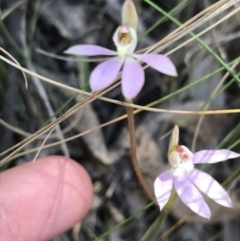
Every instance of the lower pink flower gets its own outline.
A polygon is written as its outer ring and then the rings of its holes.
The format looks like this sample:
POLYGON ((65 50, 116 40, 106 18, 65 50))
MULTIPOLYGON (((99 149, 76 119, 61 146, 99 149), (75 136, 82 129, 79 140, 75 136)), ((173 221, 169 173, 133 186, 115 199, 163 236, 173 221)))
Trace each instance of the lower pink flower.
POLYGON ((197 214, 205 218, 210 219, 211 213, 209 208, 201 194, 200 191, 219 204, 228 207, 232 207, 231 199, 228 194, 214 178, 204 172, 194 168, 194 164, 210 163, 214 163, 227 160, 233 158, 239 157, 240 154, 225 149, 219 150, 203 150, 193 154, 187 147, 178 145, 179 134, 179 130, 177 126, 175 126, 170 140, 168 156, 169 162, 172 168, 160 174, 156 179, 154 183, 154 190, 156 198, 161 210, 164 208, 170 197, 173 186, 182 201, 182 202, 197 214))

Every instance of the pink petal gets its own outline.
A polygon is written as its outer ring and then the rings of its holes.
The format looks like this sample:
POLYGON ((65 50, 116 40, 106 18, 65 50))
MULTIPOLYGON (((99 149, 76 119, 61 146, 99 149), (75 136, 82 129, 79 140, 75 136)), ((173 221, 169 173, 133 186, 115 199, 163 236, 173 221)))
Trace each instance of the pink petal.
POLYGON ((213 200, 221 205, 228 207, 232 207, 231 199, 230 198, 228 194, 222 187, 218 182, 209 175, 206 173, 196 169, 194 169, 189 173, 188 177, 196 186, 199 189, 213 200))
POLYGON ((205 201, 200 193, 192 183, 191 183, 186 174, 182 174, 184 175, 173 176, 174 185, 177 192, 179 196, 183 203, 187 206, 193 211, 199 215, 205 218, 210 219, 211 213, 209 208, 205 201))
POLYGON ((95 45, 76 45, 67 49, 64 53, 76 55, 88 56, 105 55, 117 55, 117 52, 115 51, 113 51, 103 47, 95 45))
POLYGON ((133 58, 132 57, 128 57, 126 60, 126 61, 123 68, 122 79, 122 92, 125 98, 128 99, 132 99, 137 96, 137 95, 141 90, 144 84, 144 72, 141 65, 133 58))
POLYGON ((170 171, 166 171, 162 173, 156 178, 156 179, 154 183, 154 190, 156 198, 157 201, 160 207, 160 210, 162 210, 165 205, 168 201, 170 197, 172 188, 173 188, 173 179, 172 174, 170 171))
POLYGON ((92 91, 98 91, 104 89, 112 84, 116 78, 123 64, 124 60, 124 58, 114 58, 110 60, 108 60, 98 65, 92 72, 90 76, 90 86, 92 91))
POLYGON ((175 66, 171 60, 166 56, 158 54, 147 54, 143 55, 134 55, 136 58, 144 62, 150 66, 158 71, 167 75, 173 76, 177 76, 178 75, 175 66))
POLYGON ((219 150, 204 150, 194 153, 193 159, 193 163, 195 164, 204 163, 216 163, 222 161, 229 160, 227 159, 235 158, 240 156, 240 154, 234 152, 229 150, 223 149, 219 150))

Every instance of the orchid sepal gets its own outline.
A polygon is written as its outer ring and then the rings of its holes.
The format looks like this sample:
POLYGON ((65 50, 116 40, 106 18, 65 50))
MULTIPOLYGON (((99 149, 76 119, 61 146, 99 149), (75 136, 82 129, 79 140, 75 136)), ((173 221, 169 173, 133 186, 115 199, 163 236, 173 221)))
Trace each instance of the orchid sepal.
POLYGON ((138 21, 138 17, 136 9, 134 3, 130 0, 126 0, 123 5, 122 10, 122 24, 127 24, 132 27, 132 28, 136 30, 137 29, 138 21))

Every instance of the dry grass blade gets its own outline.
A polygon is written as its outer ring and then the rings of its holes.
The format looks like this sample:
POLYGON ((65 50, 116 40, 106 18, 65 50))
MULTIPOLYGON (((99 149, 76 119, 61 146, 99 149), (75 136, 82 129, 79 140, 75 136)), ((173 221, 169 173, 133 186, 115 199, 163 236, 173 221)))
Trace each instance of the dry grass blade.
POLYGON ((48 134, 39 148, 32 162, 36 162, 35 161, 37 158, 39 154, 42 149, 42 148, 46 142, 48 138, 51 134, 55 127, 53 127, 49 132, 48 134))
POLYGON ((26 0, 19 0, 21 1, 17 1, 13 4, 12 5, 12 6, 7 9, 6 10, 2 12, 1 17, 0 19, 3 20, 9 15, 18 7, 22 5, 22 4, 26 2, 26 0))
POLYGON ((38 47, 35 51, 49 57, 61 60, 67 61, 80 62, 78 61, 91 62, 100 62, 111 59, 112 58, 90 58, 92 59, 85 58, 67 57, 61 56, 51 53, 50 53, 39 48, 38 47))
MULTIPOLYGON (((17 60, 9 53, 1 47, 0 46, 0 51, 2 51, 4 53, 10 58, 20 67, 21 67, 21 66, 17 60)), ((26 75, 24 71, 20 71, 22 72, 25 83, 25 86, 27 90, 28 88, 28 84, 26 75)))
POLYGON ((5 120, 0 119, 0 124, 6 128, 16 133, 26 137, 30 135, 29 133, 22 130, 16 127, 11 126, 11 125, 4 121, 5 120))

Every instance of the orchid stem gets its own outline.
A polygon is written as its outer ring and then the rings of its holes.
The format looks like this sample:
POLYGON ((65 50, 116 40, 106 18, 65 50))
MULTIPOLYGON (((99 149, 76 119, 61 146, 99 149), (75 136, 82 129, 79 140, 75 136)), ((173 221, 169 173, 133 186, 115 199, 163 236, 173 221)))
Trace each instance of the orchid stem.
POLYGON ((160 229, 162 224, 171 208, 173 205, 176 197, 176 193, 175 189, 172 189, 171 195, 168 202, 167 203, 162 210, 160 214, 153 223, 140 240, 141 241, 148 241, 152 239, 156 236, 160 229))
MULTIPOLYGON (((136 146, 135 132, 134 119, 133 108, 131 107, 126 107, 126 109, 128 120, 129 129, 130 143, 131 157, 134 169, 139 181, 141 184, 144 190, 150 199, 156 204, 157 204, 155 197, 149 189, 148 185, 145 180, 139 167, 137 159, 136 146)), ((131 103, 128 99, 127 102, 129 102, 131 103)))

